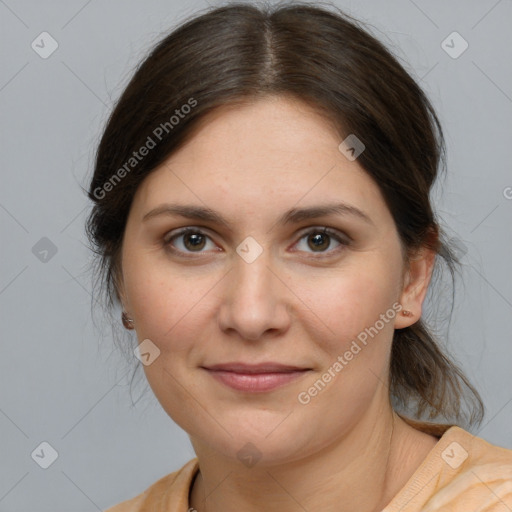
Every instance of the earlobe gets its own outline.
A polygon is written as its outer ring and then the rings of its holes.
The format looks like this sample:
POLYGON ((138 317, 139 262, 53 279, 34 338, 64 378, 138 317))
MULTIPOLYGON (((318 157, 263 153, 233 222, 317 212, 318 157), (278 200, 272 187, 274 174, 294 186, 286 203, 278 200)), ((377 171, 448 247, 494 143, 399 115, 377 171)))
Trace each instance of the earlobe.
POLYGON ((121 317, 122 321, 122 322, 125 328, 129 330, 133 330, 134 328, 134 320, 128 316, 128 315, 124 310, 121 317))
POLYGON ((421 318, 422 310, 422 306, 427 293, 431 278, 435 260, 435 251, 424 247, 409 259, 408 265, 404 281, 404 285, 400 299, 400 303, 403 307, 395 323, 395 328, 399 329, 407 327, 415 323, 421 318))

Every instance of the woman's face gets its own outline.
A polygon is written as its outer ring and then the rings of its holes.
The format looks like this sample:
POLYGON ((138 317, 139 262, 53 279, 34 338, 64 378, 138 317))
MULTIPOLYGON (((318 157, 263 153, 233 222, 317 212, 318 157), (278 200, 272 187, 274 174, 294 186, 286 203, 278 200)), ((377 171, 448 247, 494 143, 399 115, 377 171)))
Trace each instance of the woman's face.
POLYGON ((338 148, 341 141, 329 124, 303 103, 283 98, 268 98, 247 106, 219 110, 207 120, 195 137, 149 176, 138 188, 131 208, 123 241, 121 295, 126 312, 134 319, 138 340, 142 343, 144 369, 151 388, 167 413, 190 435, 193 444, 232 458, 246 452, 271 464, 307 456, 329 445, 358 423, 369 407, 388 407, 388 368, 393 330, 409 324, 397 312, 402 295, 402 256, 396 227, 377 186, 355 160, 350 160, 338 148), (167 205, 207 210, 226 221, 184 216, 160 210, 167 205), (305 213, 330 205, 345 205, 336 213, 309 216, 305 213), (224 372, 212 370, 213 365, 256 365, 285 365, 285 368, 228 367, 224 372), (188 234, 179 234, 184 227, 191 228, 188 234))

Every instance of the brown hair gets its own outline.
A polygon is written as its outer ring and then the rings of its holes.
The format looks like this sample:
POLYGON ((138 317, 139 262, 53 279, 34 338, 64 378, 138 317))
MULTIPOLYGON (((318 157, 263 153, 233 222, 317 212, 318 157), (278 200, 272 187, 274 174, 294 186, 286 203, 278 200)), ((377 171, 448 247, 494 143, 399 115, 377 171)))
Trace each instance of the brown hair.
MULTIPOLYGON (((332 5, 319 7, 317 3, 292 2, 286 5, 259 6, 237 3, 208 9, 183 23, 160 41, 138 67, 110 115, 96 153, 94 173, 87 194, 94 205, 87 220, 86 233, 97 256, 95 273, 105 294, 108 311, 120 304, 116 284, 120 271, 120 255, 124 230, 134 193, 145 178, 196 133, 204 117, 217 107, 240 104, 270 95, 287 95, 304 101, 324 115, 338 132, 341 141, 353 133, 367 146, 357 160, 379 187, 396 224, 402 245, 405 263, 414 250, 426 246, 436 251, 433 283, 439 276, 441 262, 449 269, 452 280, 460 263, 433 211, 429 195, 439 170, 445 170, 445 146, 442 128, 429 99, 392 53, 359 22, 332 5), (134 153, 145 147, 150 149, 135 158, 134 153)), ((445 354, 423 318, 409 327, 395 331, 390 364, 390 396, 396 409, 410 408, 417 419, 441 418, 455 424, 463 424, 463 400, 470 410, 470 423, 483 421, 484 408, 481 398, 455 363, 445 354)))

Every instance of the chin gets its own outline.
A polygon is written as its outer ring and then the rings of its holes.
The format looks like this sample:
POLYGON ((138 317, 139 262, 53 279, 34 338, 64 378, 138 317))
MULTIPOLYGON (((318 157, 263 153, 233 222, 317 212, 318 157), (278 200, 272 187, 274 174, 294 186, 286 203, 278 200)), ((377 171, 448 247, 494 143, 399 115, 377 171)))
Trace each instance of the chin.
POLYGON ((313 431, 309 434, 298 414, 293 413, 288 416, 289 410, 285 412, 262 410, 255 410, 251 412, 247 410, 218 415, 223 419, 221 423, 224 428, 205 429, 205 424, 195 426, 195 434, 190 436, 202 445, 207 445, 209 450, 248 467, 269 467, 289 463, 315 452, 314 443, 317 437, 313 431))

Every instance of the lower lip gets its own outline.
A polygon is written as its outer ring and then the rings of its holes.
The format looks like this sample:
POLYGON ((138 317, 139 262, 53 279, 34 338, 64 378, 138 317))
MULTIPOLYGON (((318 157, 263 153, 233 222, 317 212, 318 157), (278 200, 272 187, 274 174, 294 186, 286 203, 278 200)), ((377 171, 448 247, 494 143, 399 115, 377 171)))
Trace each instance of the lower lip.
POLYGON ((214 370, 207 370, 215 379, 232 388, 239 391, 252 392, 263 392, 272 390, 278 388, 299 378, 309 371, 308 370, 288 372, 274 373, 245 374, 226 371, 214 370))

